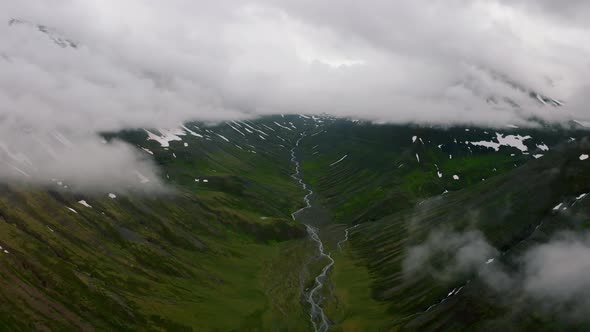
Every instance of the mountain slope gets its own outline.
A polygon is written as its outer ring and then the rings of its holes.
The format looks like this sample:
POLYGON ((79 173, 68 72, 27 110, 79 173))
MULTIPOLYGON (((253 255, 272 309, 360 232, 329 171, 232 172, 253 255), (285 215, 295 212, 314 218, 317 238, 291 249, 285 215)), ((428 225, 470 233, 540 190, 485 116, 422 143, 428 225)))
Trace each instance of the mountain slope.
MULTIPOLYGON (((489 317, 501 317, 507 310, 493 300, 499 297, 470 273, 442 281, 427 274, 407 280, 402 265, 409 249, 426 241, 431 233, 440 229, 456 232, 479 230, 493 246, 504 252, 517 252, 530 241, 537 241, 564 227, 552 208, 559 202, 570 202, 590 189, 586 187, 587 166, 578 156, 586 151, 584 130, 553 128, 428 128, 409 125, 380 125, 327 117, 288 115, 215 124, 191 123, 168 129, 145 128, 104 134, 106 141, 124 140, 157 164, 170 191, 156 195, 142 189, 147 180, 138 175, 136 188, 80 194, 56 178, 48 188, 15 183, 4 184, 0 202, 1 251, 0 272, 2 280, 0 319, 8 330, 50 329, 55 330, 103 329, 132 330, 151 328, 155 330, 307 330, 312 328, 304 295, 325 265, 317 256, 317 244, 310 240, 300 220, 319 228, 318 235, 335 262, 322 289, 320 302, 330 320, 330 330, 462 329, 491 327, 489 317), (293 221, 290 214, 304 206, 303 191, 291 176, 294 171, 290 151, 304 134, 295 152, 302 162, 302 177, 314 189, 313 204, 293 221), (440 305, 423 312, 460 287, 464 287, 440 305)), ((524 327, 539 326, 517 313, 503 324, 518 320, 524 327)), ((571 209, 583 214, 586 204, 583 200, 571 209)))
MULTIPOLYGON (((549 227, 548 235, 571 227, 572 221, 563 224, 563 216, 555 213, 554 207, 565 200, 570 205, 590 190, 587 184, 589 166, 579 157, 588 152, 584 131, 512 128, 508 130, 461 128, 443 130, 402 126, 374 126, 350 123, 326 130, 307 141, 304 169, 315 184, 320 201, 339 222, 361 224, 347 229, 350 234, 343 253, 337 257, 333 278, 337 296, 348 297, 347 292, 337 290, 358 289, 363 283, 370 297, 362 300, 360 295, 344 304, 339 297, 332 305, 330 314, 341 319, 335 327, 357 328, 362 325, 350 319, 345 313, 352 308, 377 302, 389 308, 375 310, 373 321, 381 321, 380 329, 438 330, 489 329, 496 324, 516 330, 536 328, 582 328, 586 325, 570 325, 561 318, 556 325, 538 317, 546 312, 539 307, 519 304, 514 315, 504 319, 514 308, 514 303, 498 301, 503 298, 474 276, 464 275, 441 279, 425 273, 409 278, 404 267, 411 248, 421 245, 433 234, 442 234, 441 242, 457 234, 480 232, 485 239, 502 253, 522 252, 531 237, 548 240, 550 235, 538 236, 549 227), (514 134, 512 146, 499 145, 492 137, 507 138, 514 134), (351 273, 357 273, 360 278, 352 278, 351 273), (453 294, 440 305, 435 304, 453 294), (343 155, 347 157, 334 165, 343 155), (409 163, 413 167, 403 171, 409 163)), ((453 256, 439 256, 434 264, 439 274, 453 264, 453 256)), ((342 227, 330 227, 325 231, 334 238, 332 248, 337 249, 336 241, 344 232, 342 227)), ((579 203, 577 220, 583 219, 585 204, 579 203)), ((518 255, 507 254, 505 260, 518 259, 518 255)))
MULTIPOLYGON (((292 167, 283 148, 268 144, 250 148, 254 153, 245 151, 210 133, 205 138, 189 135, 164 147, 159 143, 148 139, 144 130, 105 135, 110 139, 123 139, 146 148, 145 153, 155 158, 173 191, 155 196, 141 191, 79 194, 70 190, 67 183, 56 180, 50 188, 39 188, 26 185, 4 185, 0 201, 2 236, 0 243, 6 252, 2 258, 3 283, 0 316, 5 328, 13 330, 45 329, 59 330, 98 329, 134 330, 150 326, 159 330, 206 329, 242 329, 248 326, 287 327, 307 327, 308 321, 298 302, 300 276, 290 274, 290 266, 303 265, 308 251, 304 228, 291 220, 290 213, 300 206, 301 189, 290 178, 292 167), (290 257, 288 266, 283 263, 284 256, 290 257), (276 287, 289 280, 289 287, 276 287)), ((220 128, 218 135, 228 134, 220 128)))

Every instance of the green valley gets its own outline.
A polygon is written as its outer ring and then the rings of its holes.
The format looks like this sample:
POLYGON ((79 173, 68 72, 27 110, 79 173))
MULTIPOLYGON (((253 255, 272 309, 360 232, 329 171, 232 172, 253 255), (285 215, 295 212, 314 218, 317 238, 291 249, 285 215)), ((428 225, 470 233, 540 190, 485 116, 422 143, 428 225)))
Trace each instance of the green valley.
MULTIPOLYGON (((48 188, 4 183, 0 204, 3 255, 1 266, 3 303, 0 316, 6 330, 48 329, 57 330, 216 330, 225 331, 288 330, 313 330, 308 293, 317 287, 312 297, 327 319, 326 329, 337 331, 487 328, 485 317, 500 317, 508 310, 492 304, 495 295, 479 282, 469 273, 443 280, 427 274, 406 278, 403 264, 409 248, 426 240, 431 231, 442 229, 459 232, 477 228, 500 251, 515 251, 540 237, 534 229, 543 219, 543 236, 571 226, 558 226, 551 208, 561 199, 590 191, 583 180, 588 170, 578 158, 585 130, 505 129, 501 134, 518 137, 526 149, 519 146, 482 147, 474 143, 493 140, 499 130, 461 127, 429 128, 410 125, 382 125, 325 117, 289 115, 217 124, 189 123, 174 131, 152 129, 103 134, 108 141, 125 140, 157 164, 168 189, 153 196, 139 187, 120 192, 78 193, 57 179, 48 188), (318 242, 309 239, 309 227, 315 228, 326 253, 335 261, 330 267, 327 257, 318 256, 318 242), (463 292, 425 312, 459 286, 463 292), (466 309, 473 321, 449 320, 452 315, 465 315, 466 309), (313 192, 308 209, 303 199, 310 187, 313 192), (299 176, 293 179, 296 169, 291 152, 300 163, 299 176), (326 276, 314 281, 325 267, 326 276), (310 186, 302 189, 297 179, 310 186)), ((538 320, 513 314, 523 327, 538 326, 538 320)))

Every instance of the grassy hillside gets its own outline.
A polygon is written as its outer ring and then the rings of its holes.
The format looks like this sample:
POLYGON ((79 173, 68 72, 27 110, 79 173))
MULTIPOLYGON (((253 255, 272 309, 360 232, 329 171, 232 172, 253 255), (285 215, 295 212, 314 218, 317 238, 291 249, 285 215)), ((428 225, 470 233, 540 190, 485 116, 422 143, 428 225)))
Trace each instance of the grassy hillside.
POLYGON ((391 213, 412 207, 421 200, 447 191, 455 191, 513 169, 546 153, 537 146, 553 146, 573 137, 580 137, 584 134, 578 131, 521 129, 510 128, 498 129, 488 129, 457 127, 453 128, 427 128, 404 125, 380 125, 342 120, 336 120, 316 130, 302 141, 303 153, 303 167, 306 179, 320 196, 321 203, 333 211, 333 218, 335 223, 355 223, 378 219, 391 213), (507 146, 500 146, 498 150, 471 144, 471 142, 492 141, 496 140, 496 133, 507 135, 532 136, 524 141, 528 147, 526 151, 507 146), (333 164, 345 156, 343 161, 333 164))
POLYGON ((147 138, 147 133, 141 130, 105 135, 109 139, 122 139, 136 145, 159 165, 171 192, 156 196, 136 190, 107 193, 75 193, 57 179, 49 189, 14 184, 4 185, 0 197, 0 245, 6 250, 0 262, 1 290, 0 320, 5 330, 49 329, 54 330, 98 329, 103 330, 221 330, 284 329, 297 330, 309 328, 308 318, 300 303, 300 277, 291 270, 303 266, 311 251, 303 226, 291 220, 290 213, 302 205, 302 191, 290 178, 293 168, 289 161, 286 137, 284 144, 240 141, 244 148, 238 148, 213 133, 238 141, 225 125, 203 129, 203 137, 188 134, 166 146, 147 138))
MULTIPOLYGON (((527 313, 525 304, 519 307, 520 313, 503 320, 514 308, 498 304, 498 294, 487 290, 477 279, 462 289, 462 293, 424 313, 428 308, 446 298, 449 292, 462 286, 475 276, 466 275, 444 280, 425 274, 408 278, 404 273, 403 264, 408 248, 423 243, 433 231, 466 232, 472 230, 481 231, 487 240, 502 252, 514 252, 547 228, 553 227, 547 234, 570 227, 571 221, 566 224, 555 222, 564 220, 553 212, 553 207, 560 202, 590 191, 588 183, 590 168, 577 157, 588 151, 583 138, 586 133, 580 131, 518 130, 520 136, 530 135, 527 153, 510 147, 500 147, 500 151, 464 144, 485 139, 487 130, 458 128, 445 130, 402 126, 374 126, 349 122, 324 131, 305 141, 305 173, 318 192, 320 202, 331 211, 335 222, 361 224, 350 231, 351 235, 343 254, 339 255, 332 277, 338 305, 332 305, 330 315, 337 320, 336 328, 359 330, 362 325, 388 330, 440 330, 491 329, 495 326, 513 326, 514 330, 546 327, 550 330, 565 325, 546 325, 550 320, 544 319, 539 308, 527 313), (371 308, 363 317, 368 320, 356 325, 353 314, 345 313, 352 308, 371 308), (550 151, 540 150, 537 145, 547 144, 550 151), (354 290, 357 295, 351 299, 349 292, 354 290), (345 155, 346 159, 332 165, 345 155), (544 154, 537 159, 532 154, 544 154)), ((343 236, 343 227, 333 227, 326 230, 327 238, 343 236)), ((451 263, 452 257, 438 257, 436 264, 441 267, 451 263)), ((580 203, 576 208, 585 211, 580 203)))
POLYGON ((515 253, 563 228, 582 229, 588 225, 585 200, 571 209, 577 213, 576 222, 564 223, 563 217, 551 211, 554 205, 588 191, 589 168, 577 158, 584 150, 584 131, 555 128, 535 129, 428 128, 409 125, 379 125, 339 119, 290 115, 215 124, 190 123, 175 129, 138 129, 104 135, 107 140, 125 140, 158 166, 169 191, 157 195, 143 191, 140 177, 136 188, 113 188, 112 192, 78 193, 56 178, 52 185, 44 188, 23 184, 3 184, 0 196, 0 321, 2 330, 208 330, 229 331, 274 330, 297 331, 312 329, 302 291, 308 289, 325 262, 314 259, 318 250, 299 221, 293 221, 290 214, 303 206, 304 192, 291 176, 294 171, 290 151, 301 134, 305 135, 295 153, 302 162, 302 177, 314 189, 313 207, 297 217, 320 228, 321 239, 335 261, 322 304, 336 331, 397 330, 459 330, 469 328, 490 328, 518 321, 523 328, 540 326, 542 311, 515 310, 506 322, 496 320, 507 315, 507 310, 495 301, 497 294, 489 292, 472 274, 442 281, 426 274, 408 280, 401 269, 409 247, 423 242, 433 230, 446 229, 459 232, 477 229, 499 250, 515 253), (422 313, 467 280, 473 280, 459 293, 426 313, 422 313), (351 225, 349 241, 343 242, 345 229, 351 225), (498 144, 507 138, 510 144, 498 144))

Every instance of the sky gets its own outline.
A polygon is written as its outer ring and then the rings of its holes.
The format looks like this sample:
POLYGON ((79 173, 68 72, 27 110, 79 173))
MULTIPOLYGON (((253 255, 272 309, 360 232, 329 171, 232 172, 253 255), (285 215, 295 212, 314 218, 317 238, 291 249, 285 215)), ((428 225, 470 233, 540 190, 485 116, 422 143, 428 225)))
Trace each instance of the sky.
MULTIPOLYGON (((584 98, 590 93, 588 82, 590 63, 590 26, 583 14, 590 10, 586 1, 569 1, 562 5, 550 0, 448 0, 444 1, 332 0, 221 0, 217 1, 171 0, 50 0, 45 1, 23 0, 0 2, 0 150, 10 154, 22 154, 38 168, 38 180, 69 177, 72 169, 85 171, 71 180, 86 188, 95 188, 97 178, 106 187, 125 183, 136 170, 157 181, 157 168, 124 143, 102 145, 98 133, 126 128, 171 127, 188 120, 219 121, 281 113, 329 114, 384 122, 438 124, 466 123, 484 126, 524 125, 532 115, 552 121, 589 120, 584 98), (561 109, 544 106, 513 88, 506 80, 564 102, 561 109), (31 27, 37 23, 51 28, 51 35, 77 42, 77 48, 59 47, 48 36, 31 27), (505 103, 487 103, 488 98, 509 97, 521 106, 518 110, 505 103), (76 144, 51 144, 57 134, 76 144), (23 20, 23 24, 7 24, 12 18, 23 20), (43 141, 54 148, 49 155, 43 141)), ((6 165, 0 168, 0 178, 17 174, 6 165)))

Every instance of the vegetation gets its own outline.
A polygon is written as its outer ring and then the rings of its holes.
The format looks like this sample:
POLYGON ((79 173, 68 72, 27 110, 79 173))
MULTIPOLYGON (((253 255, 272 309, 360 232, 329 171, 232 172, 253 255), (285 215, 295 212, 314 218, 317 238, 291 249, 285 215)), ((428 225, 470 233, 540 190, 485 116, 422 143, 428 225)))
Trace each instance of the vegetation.
POLYGON ((408 247, 423 241, 431 231, 442 227, 455 230, 480 229, 491 243, 503 251, 515 252, 564 228, 585 229, 590 224, 583 212, 588 203, 579 203, 572 209, 581 215, 574 224, 551 212, 555 203, 589 191, 590 170, 576 159, 584 146, 566 142, 571 136, 579 142, 585 132, 561 129, 507 129, 500 132, 530 135, 527 153, 503 145, 498 151, 468 143, 495 138, 495 130, 472 128, 427 128, 408 125, 379 125, 325 117, 275 116, 254 120, 209 126, 199 123, 186 124, 185 135, 166 146, 148 138, 144 129, 105 134, 104 138, 126 140, 158 165, 170 192, 154 196, 136 189, 116 192, 114 199, 105 192, 76 193, 57 181, 46 189, 23 184, 3 184, 0 199, 0 244, 7 253, 0 253, 0 330, 41 330, 213 330, 226 331, 275 330, 311 330, 307 306, 301 297, 325 263, 314 259, 318 248, 309 240, 301 221, 320 227, 322 240, 336 262, 329 274, 330 284, 323 289, 323 306, 336 331, 394 330, 458 330, 509 325, 534 329, 547 323, 540 310, 528 314, 520 307, 510 313, 476 279, 459 295, 423 315, 426 309, 473 275, 442 281, 426 275, 407 280, 401 268, 408 247), (306 135, 297 149, 304 179, 314 189, 313 208, 304 212, 296 222, 290 213, 304 206, 302 188, 292 179, 291 149, 302 133, 306 135), (343 242, 345 227, 361 224, 350 231, 349 241, 343 242), (538 148, 541 143, 550 146, 549 153, 538 148), (541 231, 533 231, 542 219, 541 231), (539 160, 531 155, 544 154, 539 160))

